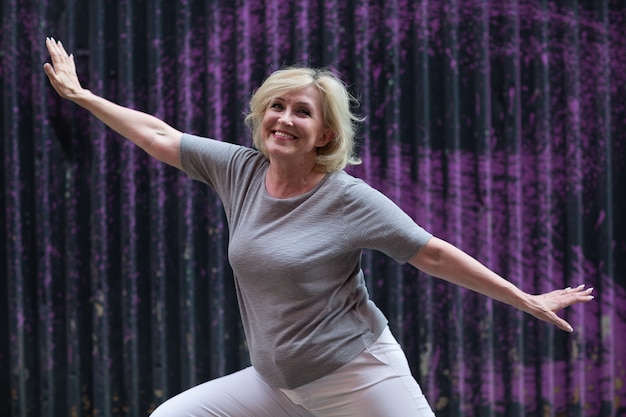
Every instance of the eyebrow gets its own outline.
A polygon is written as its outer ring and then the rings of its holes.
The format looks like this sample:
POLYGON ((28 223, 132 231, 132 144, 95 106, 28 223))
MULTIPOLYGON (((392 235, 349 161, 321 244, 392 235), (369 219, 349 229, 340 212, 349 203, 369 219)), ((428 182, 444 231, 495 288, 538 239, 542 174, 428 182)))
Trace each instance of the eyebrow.
MULTIPOLYGON (((294 104, 296 105, 301 105, 299 106, 306 105, 304 106, 314 107, 314 103, 307 101, 299 101, 294 104)), ((287 101, 283 98, 281 97, 274 97, 271 101, 278 100, 283 102, 287 101)))

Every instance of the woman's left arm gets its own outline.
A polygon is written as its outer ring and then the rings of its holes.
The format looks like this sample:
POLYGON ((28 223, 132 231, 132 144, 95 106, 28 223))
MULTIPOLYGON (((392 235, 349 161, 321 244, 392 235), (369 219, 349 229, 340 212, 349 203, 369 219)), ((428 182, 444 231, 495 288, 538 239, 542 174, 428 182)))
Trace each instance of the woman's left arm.
POLYGON ((568 322, 558 316, 556 312, 573 304, 590 301, 594 298, 591 294, 594 288, 585 289, 584 285, 574 288, 568 288, 537 295, 533 295, 526 293, 488 268, 466 253, 447 242, 438 238, 434 237, 409 261, 413 266, 430 275, 464 287, 513 306, 542 320, 553 324, 565 331, 572 333, 573 329, 568 322))

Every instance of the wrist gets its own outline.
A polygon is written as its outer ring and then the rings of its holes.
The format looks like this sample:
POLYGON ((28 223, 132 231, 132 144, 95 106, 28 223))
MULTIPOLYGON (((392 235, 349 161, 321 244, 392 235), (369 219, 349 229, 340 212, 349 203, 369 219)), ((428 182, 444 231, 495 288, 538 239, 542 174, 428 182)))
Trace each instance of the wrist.
POLYGON ((517 309, 524 312, 528 312, 529 308, 531 304, 531 295, 517 288, 511 305, 517 309))
POLYGON ((81 88, 67 94, 66 98, 71 101, 77 104, 81 105, 87 101, 89 101, 90 97, 94 97, 93 93, 89 90, 82 88, 81 88))

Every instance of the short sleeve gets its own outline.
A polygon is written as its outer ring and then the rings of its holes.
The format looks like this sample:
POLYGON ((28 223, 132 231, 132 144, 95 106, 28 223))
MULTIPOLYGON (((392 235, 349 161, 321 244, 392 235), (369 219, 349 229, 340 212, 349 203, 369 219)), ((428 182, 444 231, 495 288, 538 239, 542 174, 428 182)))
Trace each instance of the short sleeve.
POLYGON ((343 209, 347 224, 348 237, 354 244, 364 248, 380 251, 401 264, 408 262, 431 238, 433 235, 420 226, 396 204, 382 193, 360 180, 357 180, 347 187, 344 197, 343 209))

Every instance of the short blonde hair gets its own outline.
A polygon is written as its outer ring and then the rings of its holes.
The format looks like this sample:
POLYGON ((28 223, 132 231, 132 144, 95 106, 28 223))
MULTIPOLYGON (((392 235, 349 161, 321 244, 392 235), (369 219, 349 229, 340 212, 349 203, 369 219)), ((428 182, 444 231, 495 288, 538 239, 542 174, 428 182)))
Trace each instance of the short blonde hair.
POLYGON ((352 112, 351 105, 357 106, 358 102, 348 91, 346 86, 334 73, 327 69, 318 69, 306 67, 290 67, 273 72, 252 96, 250 102, 250 111, 245 118, 245 122, 252 132, 253 143, 256 148, 269 158, 262 136, 261 125, 265 113, 273 99, 283 94, 313 85, 318 88, 322 96, 322 103, 324 127, 331 130, 336 135, 326 145, 318 149, 316 164, 319 170, 326 172, 331 172, 341 170, 347 165, 356 165, 361 163, 360 159, 355 155, 355 139, 356 123, 364 120, 352 112))

